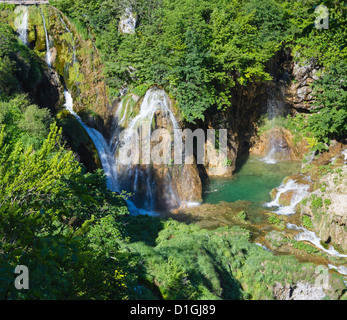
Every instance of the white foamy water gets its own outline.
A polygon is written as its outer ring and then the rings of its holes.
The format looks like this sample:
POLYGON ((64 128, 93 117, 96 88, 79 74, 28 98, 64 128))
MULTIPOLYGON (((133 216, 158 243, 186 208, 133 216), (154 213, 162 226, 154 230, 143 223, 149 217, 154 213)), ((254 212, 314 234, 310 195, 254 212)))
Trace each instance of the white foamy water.
POLYGON ((266 155, 263 159, 259 159, 262 161, 266 163, 267 164, 275 164, 279 161, 275 159, 276 154, 276 147, 274 146, 272 146, 268 154, 269 155, 266 155))
MULTIPOLYGON (((135 117, 128 119, 129 122, 125 129, 124 134, 120 135, 120 125, 123 125, 127 117, 129 105, 129 99, 123 99, 115 115, 115 128, 111 140, 113 144, 113 153, 115 160, 116 171, 122 172, 122 176, 123 184, 129 192, 135 192, 141 190, 140 197, 143 205, 153 210, 156 206, 154 190, 156 185, 151 164, 151 141, 154 118, 155 114, 160 114, 163 118, 166 125, 171 125, 173 129, 179 129, 179 125, 172 111, 169 98, 165 91, 154 87, 147 91, 141 104, 139 112, 135 117), (133 150, 139 150, 138 140, 141 135, 141 150, 142 148, 141 159, 137 152, 131 152, 131 157, 128 159, 128 153, 123 152, 128 146, 133 146, 133 150), (125 163, 129 163, 128 167, 124 168, 125 163), (139 159, 142 166, 138 166, 139 159), (132 177, 130 182, 127 177, 132 177)), ((169 174, 165 175, 167 191, 166 189, 167 203, 180 205, 180 200, 176 193, 171 186, 171 178, 169 174)))
POLYGON ((201 205, 201 202, 196 202, 192 201, 184 202, 185 201, 181 202, 181 207, 185 207, 190 208, 197 207, 201 205))
POLYGON ((271 250, 264 245, 263 245, 259 243, 255 243, 256 245, 261 247, 265 250, 271 252, 273 252, 271 250))
POLYGON ((337 256, 340 257, 347 257, 347 255, 342 254, 335 250, 332 246, 328 249, 324 248, 321 244, 321 239, 312 231, 307 230, 303 227, 298 227, 298 226, 294 224, 288 223, 287 226, 288 229, 296 230, 301 231, 294 239, 298 241, 306 241, 311 243, 318 248, 323 251, 331 255, 337 256))
POLYGON ((341 275, 346 275, 347 277, 347 267, 345 266, 335 266, 331 264, 328 264, 328 268, 331 269, 336 269, 338 273, 343 274, 341 275))
POLYGON ((270 208, 273 207, 279 208, 274 212, 280 215, 288 215, 295 214, 295 208, 304 198, 308 196, 309 192, 309 184, 300 184, 290 178, 286 183, 282 184, 278 189, 276 196, 273 201, 266 203, 265 206, 270 208), (286 206, 280 205, 280 197, 287 192, 294 192, 291 198, 290 205, 286 206))
POLYGON ((172 123, 174 129, 179 129, 179 126, 175 117, 172 111, 171 111, 169 99, 165 91, 157 88, 152 88, 147 91, 143 101, 141 105, 140 112, 134 119, 130 122, 129 127, 130 130, 134 130, 138 127, 145 122, 151 124, 153 120, 154 115, 157 111, 161 111, 164 115, 168 116, 172 123))
POLYGON ((40 9, 40 13, 43 20, 43 24, 45 33, 46 51, 46 62, 49 68, 51 68, 51 54, 50 50, 49 37, 47 29, 46 22, 45 18, 41 10, 40 9))
POLYGON ((347 162, 347 149, 345 149, 345 150, 341 152, 344 157, 344 160, 346 164, 347 162))
POLYGON ((19 36, 20 39, 24 45, 28 46, 28 27, 29 15, 29 11, 27 6, 20 6, 16 8, 16 11, 19 12, 19 16, 15 19, 15 27, 19 36))
MULTIPOLYGON (((113 154, 112 154, 110 146, 100 132, 93 128, 91 128, 85 124, 77 113, 73 109, 73 99, 70 93, 66 90, 64 91, 65 101, 64 107, 77 119, 86 131, 93 142, 98 152, 102 166, 106 176, 108 189, 112 191, 119 192, 117 181, 117 173, 115 169, 113 154)), ((145 214, 152 216, 156 216, 159 215, 155 212, 137 208, 131 201, 127 200, 129 211, 132 215, 145 214)))

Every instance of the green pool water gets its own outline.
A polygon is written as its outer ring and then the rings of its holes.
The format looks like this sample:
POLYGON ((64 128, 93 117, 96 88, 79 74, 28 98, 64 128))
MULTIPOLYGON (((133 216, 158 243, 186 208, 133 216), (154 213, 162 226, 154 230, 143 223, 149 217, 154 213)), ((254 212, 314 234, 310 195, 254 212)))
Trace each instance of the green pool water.
POLYGON ((250 156, 238 164, 235 174, 232 178, 211 178, 205 186, 204 195, 204 203, 216 204, 221 201, 232 202, 239 200, 251 201, 253 203, 260 206, 266 202, 271 201, 270 194, 272 189, 280 185, 284 178, 299 171, 300 167, 300 162, 294 161, 279 162, 275 164, 268 164, 262 161, 261 158, 254 156, 250 156))

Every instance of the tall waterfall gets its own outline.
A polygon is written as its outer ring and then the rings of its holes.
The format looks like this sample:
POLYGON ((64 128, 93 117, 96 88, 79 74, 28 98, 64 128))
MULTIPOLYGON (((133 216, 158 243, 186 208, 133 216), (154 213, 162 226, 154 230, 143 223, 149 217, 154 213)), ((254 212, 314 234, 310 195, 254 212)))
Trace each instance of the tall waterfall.
POLYGON ((97 150, 104 170, 106 175, 107 181, 107 187, 111 190, 115 190, 115 174, 113 170, 113 157, 111 153, 108 145, 102 134, 97 130, 86 125, 78 115, 73 109, 73 100, 71 95, 69 91, 65 90, 64 92, 65 100, 65 108, 76 118, 86 131, 93 142, 97 150))
POLYGON ((16 12, 20 13, 19 14, 15 21, 15 27, 22 43, 28 46, 28 29, 29 11, 28 6, 20 6, 16 8, 16 12))
MULTIPOLYGON (((75 117, 85 130, 93 142, 94 145, 98 152, 102 167, 105 173, 106 177, 106 181, 108 189, 115 192, 121 193, 122 191, 119 187, 118 182, 118 178, 116 169, 114 156, 111 145, 107 142, 103 135, 97 130, 86 125, 81 118, 73 109, 73 99, 70 93, 66 88, 64 91, 65 102, 64 107, 75 117)), ((158 214, 153 211, 149 211, 136 207, 132 201, 127 200, 127 204, 129 209, 129 212, 134 215, 141 214, 145 214, 155 216, 158 214)), ((60 16, 60 19, 66 31, 70 34, 72 38, 73 48, 73 57, 71 62, 67 66, 67 70, 71 67, 75 67, 77 62, 75 42, 71 31, 66 24, 60 16)), ((78 86, 78 82, 77 85, 77 92, 79 95, 78 86)), ((46 34, 46 40, 48 37, 47 32, 46 34)), ((49 58, 47 62, 50 62, 49 58)), ((44 16, 42 15, 42 16, 44 20, 44 16)), ((48 47, 49 49, 49 42, 48 47)))
MULTIPOLYGON (((64 91, 65 101, 64 107, 76 118, 86 131, 93 142, 98 152, 101 162, 104 171, 106 176, 108 189, 117 192, 122 192, 118 187, 117 178, 117 174, 115 170, 115 166, 114 157, 110 146, 105 139, 101 133, 95 129, 87 126, 73 109, 73 100, 71 95, 69 91, 66 90, 64 91)), ((155 212, 142 209, 136 207, 132 202, 128 200, 127 203, 130 213, 134 215, 139 214, 146 214, 154 216, 157 215, 155 212)))
POLYGON ((50 49, 49 36, 48 34, 46 22, 43 12, 40 9, 40 13, 43 20, 43 24, 45 33, 46 49, 46 62, 49 68, 51 68, 51 54, 50 49))
MULTIPOLYGON (((281 86, 279 87, 272 84, 268 88, 267 111, 268 119, 270 123, 275 124, 275 119, 284 115, 285 106, 284 99, 283 87, 281 86)), ((278 159, 281 155, 282 149, 281 141, 273 134, 274 124, 272 130, 270 133, 270 135, 267 155, 264 157, 263 161, 269 164, 273 164, 277 163, 278 159)))
MULTIPOLYGON (((107 141, 103 135, 97 130, 86 125, 81 118, 73 109, 73 99, 68 89, 64 90, 65 102, 65 107, 79 122, 83 127, 93 142, 98 152, 107 180, 107 186, 110 190, 121 193, 123 190, 129 193, 134 193, 130 201, 127 201, 129 211, 133 214, 142 214, 157 215, 156 196, 161 193, 161 199, 165 198, 165 204, 169 203, 176 208, 181 204, 177 192, 172 186, 171 180, 173 175, 167 165, 155 168, 150 159, 141 158, 140 162, 134 165, 124 167, 118 160, 118 152, 122 146, 132 139, 132 133, 141 131, 142 135, 141 143, 143 148, 144 145, 151 146, 151 132, 159 122, 159 127, 168 128, 172 133, 174 129, 179 129, 179 125, 171 109, 170 100, 165 91, 157 88, 153 88, 148 90, 138 111, 133 110, 129 113, 127 109, 131 107, 124 100, 121 104, 115 116, 114 129, 110 141, 107 141), (159 170, 161 175, 160 180, 161 185, 159 186, 154 175, 159 170), (120 139, 120 134, 124 129, 128 129, 125 136, 120 139), (143 139, 143 132, 146 132, 146 138, 143 139), (132 117, 127 115, 137 114, 132 117)), ((76 55, 76 48, 72 33, 62 18, 60 17, 61 22, 65 29, 72 37, 72 44, 73 56, 70 63, 67 64, 66 70, 68 76, 69 69, 75 65, 77 60, 76 55)), ((46 57, 46 61, 49 67, 51 67, 51 62, 49 40, 46 23, 43 13, 41 13, 45 28, 47 53, 46 57)))
MULTIPOLYGON (((149 149, 151 145, 151 139, 152 129, 156 127, 158 121, 157 117, 161 118, 161 127, 169 128, 172 130, 179 129, 179 125, 171 109, 170 101, 165 91, 157 88, 152 88, 147 91, 141 104, 139 112, 136 116, 131 119, 127 119, 127 115, 132 113, 127 109, 131 107, 123 100, 118 109, 116 115, 116 123, 118 123, 118 127, 122 127, 128 129, 120 142, 119 138, 120 128, 114 131, 111 139, 116 166, 119 178, 118 182, 120 186, 129 192, 135 192, 135 202, 153 210, 157 207, 156 200, 156 196, 154 191, 157 188, 155 179, 153 175, 154 167, 151 162, 149 149), (134 164, 130 166, 125 166, 118 162, 118 155, 119 149, 125 145, 130 145, 136 139, 134 135, 140 137, 142 150, 140 163, 133 162, 134 164), (125 120, 128 120, 128 125, 125 124, 125 120)), ((170 172, 162 167, 160 169, 164 172, 162 179, 166 181, 165 186, 167 189, 165 193, 167 195, 166 202, 175 206, 180 205, 180 200, 177 194, 171 187, 171 179, 170 172)), ((139 155, 135 153, 134 157, 139 155)))
POLYGON ((269 132, 270 136, 268 137, 269 141, 268 146, 268 151, 263 161, 269 164, 275 164, 280 159, 286 159, 287 155, 285 154, 285 150, 282 145, 283 141, 278 135, 278 131, 274 130, 276 125, 276 118, 286 116, 289 110, 286 110, 285 95, 285 87, 288 77, 286 73, 280 74, 279 70, 276 55, 269 63, 268 70, 271 75, 273 79, 267 86, 267 102, 266 107, 267 117, 269 122, 272 127, 269 132))

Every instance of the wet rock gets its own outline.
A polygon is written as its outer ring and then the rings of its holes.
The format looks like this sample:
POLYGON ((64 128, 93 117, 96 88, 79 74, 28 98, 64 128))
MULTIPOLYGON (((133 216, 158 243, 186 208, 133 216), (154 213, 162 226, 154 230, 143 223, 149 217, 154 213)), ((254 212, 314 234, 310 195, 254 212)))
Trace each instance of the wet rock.
POLYGON ((282 206, 290 206, 292 199, 292 198, 295 193, 295 191, 288 191, 286 192, 281 194, 279 198, 279 204, 282 206))
POLYGON ((308 150, 308 145, 304 140, 294 144, 293 139, 293 135, 287 130, 279 127, 275 127, 267 131, 262 134, 254 144, 250 150, 250 154, 258 155, 264 157, 272 153, 271 157, 277 160, 288 160, 293 161, 298 160, 302 160, 305 154, 308 150))

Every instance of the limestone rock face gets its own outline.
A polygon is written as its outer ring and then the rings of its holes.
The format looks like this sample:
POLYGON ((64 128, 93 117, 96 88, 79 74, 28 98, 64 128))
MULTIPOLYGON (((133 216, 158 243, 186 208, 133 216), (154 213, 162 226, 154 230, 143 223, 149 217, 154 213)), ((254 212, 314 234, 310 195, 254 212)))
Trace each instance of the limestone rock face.
POLYGON ((294 62, 292 69, 292 75, 294 79, 286 89, 286 100, 289 105, 293 108, 299 111, 312 109, 312 103, 314 100, 312 94, 312 90, 310 86, 311 83, 318 79, 318 75, 320 70, 312 63, 305 63, 294 62))
POLYGON ((316 286, 307 282, 303 281, 299 281, 299 282, 293 285, 287 284, 285 286, 279 283, 274 286, 274 295, 277 300, 321 300, 326 297, 326 293, 324 291, 322 287, 316 286))
POLYGON ((250 150, 250 153, 261 156, 265 156, 269 154, 273 145, 276 147, 274 151, 274 157, 278 160, 301 160, 306 152, 308 151, 308 147, 305 141, 301 141, 295 144, 293 142, 293 137, 291 133, 287 130, 282 128, 275 127, 261 135, 257 141, 254 144, 250 150))
POLYGON ((319 179, 317 184, 319 188, 311 193, 311 198, 316 199, 316 202, 308 201, 306 205, 302 206, 301 213, 310 215, 314 226, 315 231, 322 240, 328 244, 338 245, 338 249, 344 253, 347 253, 347 187, 346 183, 347 179, 347 165, 336 168, 334 172, 326 174, 319 179))

